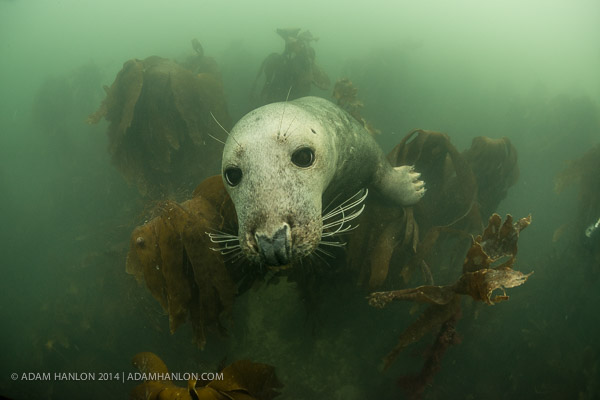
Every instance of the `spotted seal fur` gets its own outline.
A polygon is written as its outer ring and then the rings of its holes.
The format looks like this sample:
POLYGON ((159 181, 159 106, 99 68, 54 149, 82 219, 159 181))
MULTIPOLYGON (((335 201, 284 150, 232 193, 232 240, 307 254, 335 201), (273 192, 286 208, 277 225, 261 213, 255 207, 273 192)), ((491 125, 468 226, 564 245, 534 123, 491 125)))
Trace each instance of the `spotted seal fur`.
POLYGON ((239 225, 238 237, 225 234, 210 234, 213 242, 221 244, 220 250, 223 254, 236 252, 253 262, 274 266, 287 265, 312 253, 321 245, 340 246, 340 242, 330 240, 335 234, 349 229, 349 222, 363 210, 359 207, 366 196, 365 187, 372 187, 390 200, 401 206, 414 205, 425 193, 424 183, 410 165, 393 168, 371 135, 349 114, 331 102, 317 97, 305 97, 290 102, 274 103, 255 109, 246 115, 233 127, 225 144, 222 160, 223 181, 236 209, 239 225), (323 216, 323 205, 338 200, 342 203, 323 216))

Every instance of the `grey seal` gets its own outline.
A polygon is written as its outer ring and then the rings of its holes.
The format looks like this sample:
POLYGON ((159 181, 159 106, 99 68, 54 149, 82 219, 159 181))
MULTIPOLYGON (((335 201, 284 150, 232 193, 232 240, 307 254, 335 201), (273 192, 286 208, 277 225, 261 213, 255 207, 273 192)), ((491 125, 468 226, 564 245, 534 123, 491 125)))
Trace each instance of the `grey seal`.
POLYGON ((256 109, 246 115, 233 127, 225 144, 222 159, 222 175, 225 186, 233 202, 237 213, 239 229, 237 237, 223 233, 210 234, 212 241, 223 246, 216 249, 225 254, 233 252, 246 257, 252 262, 270 266, 287 265, 312 253, 322 245, 340 246, 344 243, 328 240, 338 233, 349 230, 349 221, 359 215, 363 208, 357 208, 366 196, 366 186, 372 187, 388 199, 401 206, 414 205, 425 193, 424 183, 411 166, 392 167, 381 149, 369 133, 349 114, 331 102, 317 97, 305 97, 293 101, 270 104, 256 109), (343 202, 323 216, 323 206, 338 199, 343 202))

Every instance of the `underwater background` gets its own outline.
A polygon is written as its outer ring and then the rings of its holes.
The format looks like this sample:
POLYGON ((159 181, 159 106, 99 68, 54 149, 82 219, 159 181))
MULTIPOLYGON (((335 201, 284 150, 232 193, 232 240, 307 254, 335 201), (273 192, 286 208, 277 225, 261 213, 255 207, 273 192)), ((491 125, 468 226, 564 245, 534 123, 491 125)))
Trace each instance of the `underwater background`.
MULTIPOLYGON (((253 108, 250 93, 264 58, 285 46, 276 28, 300 28, 319 38, 311 43, 319 66, 333 82, 348 77, 357 89, 364 117, 380 131, 377 140, 387 153, 413 128, 445 132, 459 151, 467 149, 475 136, 507 137, 518 152, 520 176, 495 211, 519 218, 531 214, 533 223, 521 234, 516 268, 526 273, 535 272, 523 286, 507 290, 511 300, 492 306, 464 299, 463 316, 455 326, 461 342, 450 347, 422 397, 430 399, 600 398, 600 289, 600 229, 586 236, 586 229, 600 219, 600 150, 600 4, 596 1, 435 1, 303 2, 131 1, 121 2, 0 0, 0 321, 0 395, 16 399, 59 398, 126 398, 139 381, 22 381, 23 372, 132 372, 131 357, 142 351, 155 352, 172 371, 218 371, 223 365, 245 358, 275 366, 282 388, 282 399, 332 398, 337 399, 408 398, 396 382, 399 376, 417 372, 423 363, 424 345, 407 348, 390 369, 382 371, 381 361, 416 315, 415 305, 399 303, 380 310, 369 307, 364 294, 341 294, 334 289, 325 297, 315 318, 307 318, 305 305, 290 281, 261 285, 242 294, 233 306, 227 336, 210 334, 203 350, 198 349, 189 323, 170 334, 168 316, 147 289, 124 271, 131 230, 151 218, 156 199, 146 197, 117 170, 109 152, 108 123, 88 124, 85 120, 99 108, 105 96, 103 85, 110 86, 127 60, 156 56, 184 61, 193 51, 189 41, 196 37, 218 66, 232 124, 253 108), (584 158, 582 174, 568 174, 566 183, 557 184, 560 174, 584 158)), ((331 99, 331 91, 312 87, 311 94, 331 99)), ((170 194, 178 202, 190 197, 190 190, 170 194)), ((460 275, 460 269, 443 273, 450 283, 460 275)))

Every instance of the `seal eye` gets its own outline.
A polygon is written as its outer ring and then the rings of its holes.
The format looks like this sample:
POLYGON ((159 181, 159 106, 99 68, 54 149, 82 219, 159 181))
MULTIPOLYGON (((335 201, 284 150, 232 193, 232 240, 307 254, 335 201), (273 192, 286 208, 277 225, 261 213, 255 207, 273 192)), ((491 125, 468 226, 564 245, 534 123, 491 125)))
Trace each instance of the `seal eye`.
POLYGON ((307 147, 302 147, 294 152, 292 155, 291 160, 297 167, 305 168, 309 167, 313 164, 315 160, 315 156, 314 152, 311 148, 307 147))
POLYGON ((242 172, 240 168, 236 167, 228 167, 224 172, 224 176, 226 181, 229 185, 233 187, 238 185, 240 182, 242 178, 242 172))

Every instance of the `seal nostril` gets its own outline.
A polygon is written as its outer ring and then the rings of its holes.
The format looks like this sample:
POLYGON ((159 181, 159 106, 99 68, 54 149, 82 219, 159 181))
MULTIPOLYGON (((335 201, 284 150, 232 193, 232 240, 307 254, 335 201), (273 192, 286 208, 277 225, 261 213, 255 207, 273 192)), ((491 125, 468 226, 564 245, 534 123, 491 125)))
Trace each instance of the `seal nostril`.
POLYGON ((263 261, 268 265, 276 266, 279 265, 288 265, 291 261, 291 230, 288 224, 284 222, 280 228, 272 234, 256 233, 254 237, 256 241, 257 251, 260 255, 263 261))

